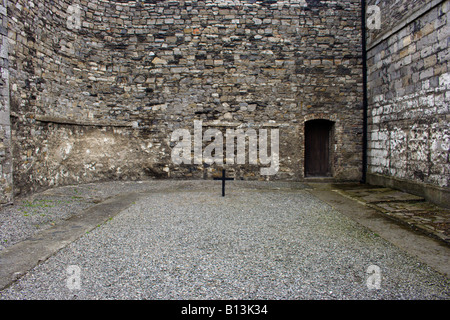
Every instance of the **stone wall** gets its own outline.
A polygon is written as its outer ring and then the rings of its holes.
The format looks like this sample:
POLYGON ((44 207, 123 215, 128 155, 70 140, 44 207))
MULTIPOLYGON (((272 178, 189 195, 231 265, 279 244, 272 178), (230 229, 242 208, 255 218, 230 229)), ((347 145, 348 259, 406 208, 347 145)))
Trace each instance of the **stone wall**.
POLYGON ((7 204, 11 202, 13 191, 11 145, 11 132, 9 102, 9 64, 7 32, 8 19, 7 14, 6 0, 0 1, 0 204, 7 204))
MULTIPOLYGON (((369 118, 369 180, 390 184, 421 194, 427 193, 426 188, 438 190, 437 202, 449 202, 448 193, 450 185, 450 168, 449 161, 450 129, 448 124, 450 119, 449 104, 450 99, 449 46, 449 1, 394 1, 386 1, 381 8, 381 18, 382 22, 380 30, 368 30, 368 74, 369 118)), ((369 4, 377 4, 379 1, 369 1, 369 4)))
MULTIPOLYGON (((225 133, 227 128, 278 129, 280 134, 280 171, 272 179, 300 180, 304 175, 304 122, 313 119, 326 119, 334 121, 333 150, 333 176, 338 179, 357 180, 361 178, 362 138, 362 59, 360 23, 360 2, 355 0, 341 2, 296 0, 280 1, 71 1, 12 0, 8 2, 10 57, 12 139, 14 147, 14 177, 16 194, 56 185, 112 179, 142 179, 148 177, 175 178, 209 178, 218 171, 218 165, 192 164, 175 165, 171 160, 172 143, 171 132, 181 128, 194 131, 194 119, 203 121, 204 130, 215 127, 225 133)), ((259 165, 227 165, 236 178, 260 180, 259 165)))

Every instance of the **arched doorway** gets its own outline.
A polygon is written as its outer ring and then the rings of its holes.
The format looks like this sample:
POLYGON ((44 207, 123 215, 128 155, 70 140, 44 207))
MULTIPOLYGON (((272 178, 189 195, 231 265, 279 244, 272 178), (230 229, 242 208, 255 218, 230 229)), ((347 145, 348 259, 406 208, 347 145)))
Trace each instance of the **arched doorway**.
POLYGON ((305 173, 305 177, 329 177, 332 175, 331 164, 331 148, 332 144, 331 140, 332 136, 332 131, 334 123, 332 121, 320 119, 321 120, 312 120, 305 122, 305 161, 304 165, 305 173))

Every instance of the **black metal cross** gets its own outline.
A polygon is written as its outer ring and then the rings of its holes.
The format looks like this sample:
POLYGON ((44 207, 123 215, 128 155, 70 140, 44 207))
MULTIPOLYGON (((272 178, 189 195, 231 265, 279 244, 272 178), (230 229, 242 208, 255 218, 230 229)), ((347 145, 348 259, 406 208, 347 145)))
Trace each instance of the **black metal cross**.
POLYGON ((214 180, 221 180, 222 182, 222 197, 226 196, 225 195, 225 181, 230 180, 234 180, 234 178, 226 178, 225 171, 225 169, 223 169, 222 172, 222 177, 220 178, 214 178, 214 180))

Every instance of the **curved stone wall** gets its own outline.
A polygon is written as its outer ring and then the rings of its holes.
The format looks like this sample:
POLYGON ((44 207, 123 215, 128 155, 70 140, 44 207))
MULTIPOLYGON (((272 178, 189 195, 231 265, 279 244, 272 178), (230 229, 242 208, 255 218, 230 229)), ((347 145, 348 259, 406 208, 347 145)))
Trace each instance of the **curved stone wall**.
MULTIPOLYGON (((207 178, 214 174, 220 165, 198 164, 175 165, 170 156, 175 145, 170 136, 175 129, 186 129, 193 133, 195 120, 202 121, 204 129, 213 128, 225 134, 227 129, 248 128, 273 130, 278 129, 280 138, 280 167, 277 174, 267 178, 298 180, 303 178, 304 147, 303 134, 305 121, 313 119, 328 119, 335 123, 331 145, 333 150, 332 173, 336 179, 358 180, 361 174, 362 130, 362 69, 359 1, 338 2, 293 0, 284 1, 63 1, 13 0, 8 2, 11 109, 15 193, 21 193, 49 186, 112 179, 140 179, 148 177, 179 178, 207 178)), ((259 179, 261 163, 226 166, 239 179, 259 179)))

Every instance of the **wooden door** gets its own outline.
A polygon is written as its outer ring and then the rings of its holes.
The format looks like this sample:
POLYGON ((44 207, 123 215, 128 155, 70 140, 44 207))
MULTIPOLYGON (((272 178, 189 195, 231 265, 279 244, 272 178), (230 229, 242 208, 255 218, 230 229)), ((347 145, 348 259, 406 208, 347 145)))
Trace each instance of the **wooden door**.
POLYGON ((330 167, 330 134, 332 126, 332 122, 325 120, 313 120, 305 123, 305 177, 311 177, 330 176, 331 172, 330 167))

